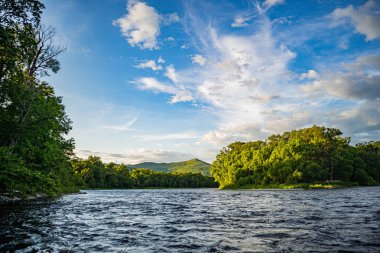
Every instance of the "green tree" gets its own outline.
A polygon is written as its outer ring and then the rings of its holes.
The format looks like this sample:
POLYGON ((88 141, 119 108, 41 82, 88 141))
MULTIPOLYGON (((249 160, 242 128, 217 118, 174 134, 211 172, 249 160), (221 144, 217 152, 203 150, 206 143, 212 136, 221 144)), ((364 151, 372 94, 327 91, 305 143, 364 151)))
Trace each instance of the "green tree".
POLYGON ((74 139, 65 139, 71 128, 71 122, 65 113, 61 98, 56 96, 52 87, 39 79, 43 76, 59 71, 59 63, 56 57, 63 50, 53 45, 54 30, 49 27, 43 27, 40 23, 40 17, 44 6, 39 1, 31 0, 0 0, 0 111, 0 146, 2 150, 0 158, 1 192, 8 192, 14 190, 19 190, 21 195, 43 192, 47 194, 57 194, 67 191, 71 191, 74 187, 73 175, 69 166, 69 159, 74 147, 74 139), (34 178, 40 187, 32 188, 34 178), (47 184, 50 187, 42 187, 47 184))
POLYGON ((294 130, 278 135, 269 136, 266 141, 244 142, 235 142, 222 149, 211 166, 211 173, 222 188, 230 186, 240 186, 250 184, 261 186, 272 184, 285 184, 302 183, 325 182, 333 180, 347 182, 353 182, 363 185, 379 184, 380 162, 378 142, 372 143, 359 144, 355 147, 349 145, 350 138, 342 137, 342 132, 338 129, 315 126, 309 128, 294 130))

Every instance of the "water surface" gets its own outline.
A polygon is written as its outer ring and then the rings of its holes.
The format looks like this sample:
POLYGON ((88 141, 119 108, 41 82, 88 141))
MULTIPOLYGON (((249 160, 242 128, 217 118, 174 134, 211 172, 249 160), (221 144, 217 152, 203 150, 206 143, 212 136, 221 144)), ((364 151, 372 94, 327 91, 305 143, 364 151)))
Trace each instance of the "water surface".
POLYGON ((214 189, 137 190, 122 190, 84 191, 88 194, 67 195, 55 201, 44 201, 1 207, 0 220, 0 251, 11 251, 28 252, 32 251, 101 252, 273 252, 305 251, 326 252, 336 251, 353 252, 380 252, 380 187, 359 188, 328 190, 270 190, 248 191, 222 191, 214 189))

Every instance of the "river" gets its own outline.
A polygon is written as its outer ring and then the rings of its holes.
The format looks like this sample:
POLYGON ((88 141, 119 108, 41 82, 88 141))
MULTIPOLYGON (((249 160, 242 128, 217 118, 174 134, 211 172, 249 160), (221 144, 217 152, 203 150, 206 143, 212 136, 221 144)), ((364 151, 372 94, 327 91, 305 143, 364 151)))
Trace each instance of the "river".
POLYGON ((37 251, 58 252, 227 252, 303 252, 307 251, 324 252, 338 251, 351 252, 380 252, 380 187, 365 187, 330 190, 248 190, 186 189, 154 190, 87 190, 84 194, 66 195, 55 201, 42 201, 2 206, 0 210, 0 252, 33 252, 37 251))

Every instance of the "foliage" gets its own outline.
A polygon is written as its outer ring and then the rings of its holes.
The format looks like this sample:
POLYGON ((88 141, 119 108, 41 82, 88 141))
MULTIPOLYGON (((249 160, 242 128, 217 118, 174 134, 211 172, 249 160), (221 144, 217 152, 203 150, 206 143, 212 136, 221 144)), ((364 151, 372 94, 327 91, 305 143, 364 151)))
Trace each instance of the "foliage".
POLYGON ((354 147, 349 145, 350 139, 342 137, 342 132, 338 129, 315 126, 308 128, 286 132, 281 135, 272 135, 265 141, 245 142, 236 142, 222 149, 211 166, 211 173, 222 188, 247 185, 258 186, 301 183, 332 182, 336 181, 357 183, 361 185, 371 185, 380 183, 380 163, 379 142, 374 142, 359 144, 354 147))
POLYGON ((156 171, 164 172, 168 172, 169 170, 170 163, 164 163, 146 162, 142 162, 144 163, 140 163, 132 165, 127 165, 128 169, 131 170, 141 168, 145 168, 156 171))
POLYGON ((187 161, 182 162, 172 163, 170 164, 169 169, 170 172, 189 173, 200 173, 206 176, 210 176, 210 164, 195 158, 187 161))
POLYGON ((88 159, 74 159, 71 161, 72 167, 77 179, 77 183, 86 188, 108 189, 123 188, 135 188, 164 187, 168 188, 183 187, 189 188, 208 187, 217 187, 217 185, 212 177, 202 175, 201 173, 191 173, 173 172, 169 173, 143 168, 134 169, 130 172, 125 164, 118 165, 114 163, 103 164, 99 157, 90 156, 88 159))
POLYGON ((39 79, 43 76, 59 71, 59 63, 56 57, 63 50, 53 45, 54 30, 49 27, 43 27, 40 23, 40 17, 44 6, 37 0, 0 0, 0 117, 0 193, 17 193, 14 195, 28 196, 40 193, 47 195, 57 195, 74 189, 74 176, 69 166, 69 158, 74 147, 74 140, 65 138, 71 129, 71 122, 65 113, 61 98, 56 96, 52 87, 39 79))

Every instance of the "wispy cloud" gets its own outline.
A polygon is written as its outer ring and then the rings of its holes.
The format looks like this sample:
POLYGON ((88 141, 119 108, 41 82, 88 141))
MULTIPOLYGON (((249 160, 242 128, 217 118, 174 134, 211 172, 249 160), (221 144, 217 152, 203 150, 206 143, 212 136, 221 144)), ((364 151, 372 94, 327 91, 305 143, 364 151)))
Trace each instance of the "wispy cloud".
POLYGON ((284 0, 266 0, 260 4, 257 0, 256 3, 256 8, 261 15, 265 14, 268 10, 274 6, 281 4, 282 4, 286 1, 284 0))
POLYGON ((300 76, 300 79, 314 79, 318 78, 319 75, 318 74, 315 70, 308 70, 308 72, 304 73, 303 72, 300 76))
POLYGON ((264 7, 269 9, 270 8, 274 6, 280 4, 282 4, 286 1, 284 0, 265 0, 262 5, 264 7))
POLYGON ((174 64, 173 66, 172 64, 167 67, 166 68, 165 76, 167 77, 175 83, 179 82, 178 81, 178 76, 174 67, 174 64))
MULTIPOLYGON (((290 69, 290 63, 296 59, 296 53, 275 37, 272 27, 272 23, 266 15, 267 10, 284 1, 265 1, 257 10, 260 15, 255 19, 256 28, 253 33, 245 35, 235 35, 218 29, 202 22, 195 12, 189 7, 187 26, 192 32, 193 37, 199 40, 198 46, 200 50, 207 58, 207 64, 204 69, 194 68, 183 69, 176 72, 176 82, 182 85, 194 99, 212 107, 218 115, 218 128, 205 134, 201 139, 220 147, 236 140, 244 140, 261 139, 271 134, 315 124, 321 124, 340 127, 344 130, 348 128, 347 122, 355 118, 362 124, 366 121, 359 115, 356 102, 346 102, 344 106, 340 107, 331 100, 331 96, 341 99, 369 99, 374 102, 365 102, 366 106, 361 106, 360 112, 368 119, 365 124, 375 129, 378 123, 373 118, 379 112, 373 106, 377 105, 378 95, 378 72, 377 59, 360 58, 354 63, 341 64, 339 69, 334 69, 335 77, 322 70, 311 69, 304 73, 293 73, 290 69), (312 81, 310 85, 299 85, 312 81)), ((326 29, 328 20, 324 18, 325 25, 318 24, 315 29, 326 29)))
POLYGON ((139 115, 135 115, 135 116, 128 120, 123 124, 117 125, 104 125, 100 127, 102 128, 114 130, 123 131, 134 130, 130 128, 138 119, 139 117, 139 115))
POLYGON ((195 54, 195 55, 191 57, 192 62, 195 63, 199 64, 200 66, 204 66, 206 64, 207 60, 207 59, 203 57, 203 56, 199 54, 195 54))
POLYGON ((246 17, 240 16, 236 16, 234 19, 233 24, 232 22, 231 27, 236 28, 246 27, 250 25, 246 22, 252 19, 254 17, 246 17))
MULTIPOLYGON (((165 75, 174 82, 175 86, 162 83, 153 78, 145 77, 137 80, 140 89, 166 93, 175 95, 168 102, 189 101, 196 100, 212 107, 219 116, 219 128, 204 135, 201 140, 216 144, 219 146, 238 139, 247 139, 260 136, 259 132, 267 132, 262 127, 265 121, 264 112, 277 100, 285 101, 280 99, 280 93, 284 94, 282 86, 287 84, 292 75, 288 68, 289 62, 295 58, 295 53, 283 45, 278 43, 271 33, 271 22, 265 15, 260 16, 259 27, 256 32, 243 36, 221 33, 218 29, 202 23, 198 18, 196 12, 186 14, 190 18, 186 27, 192 27, 193 36, 200 41, 199 45, 204 45, 201 51, 205 53, 206 57, 200 54, 195 55, 192 60, 205 68, 193 67, 176 72, 174 68, 168 68, 165 75)), ((272 7, 275 3, 269 4, 266 8, 272 7)), ((291 88, 287 91, 291 93, 291 88)))
POLYGON ((157 149, 129 149, 121 153, 114 153, 102 152, 87 150, 76 150, 75 152, 78 157, 82 158, 86 158, 89 156, 99 156, 103 162, 111 162, 129 164, 135 164, 148 161, 151 162, 177 162, 187 160, 194 158, 191 154, 174 151, 163 150, 157 149))
POLYGON ((78 1, 47 1, 48 22, 57 27, 60 42, 68 43, 69 53, 62 56, 66 65, 51 83, 55 85, 58 95, 62 92, 67 111, 74 123, 72 133, 80 150, 92 150, 100 152, 83 151, 82 154, 99 154, 108 161, 122 161, 126 162, 183 160, 197 157, 212 161, 219 149, 233 141, 246 141, 265 138, 271 134, 316 124, 340 128, 356 142, 380 138, 380 122, 379 75, 380 71, 379 48, 379 1, 367 1, 347 3, 330 1, 326 6, 313 1, 296 4, 279 0, 246 0, 237 5, 235 1, 207 1, 187 0, 175 5, 165 6, 166 2, 130 0, 124 9, 124 1, 117 1, 111 6, 120 8, 104 13, 103 9, 110 6, 108 1, 101 1, 99 10, 83 14, 87 6, 78 1), (126 39, 115 39, 114 34, 104 29, 98 29, 105 20, 112 20, 119 17, 114 23, 126 39), (75 92, 74 85, 64 87, 66 83, 79 83, 80 96, 70 98, 66 93, 75 92), (97 57, 86 62, 78 57, 79 53, 97 57), (143 96, 142 92, 152 92, 158 96, 143 96), (113 57, 112 61, 93 61, 113 57), (116 45, 100 49, 100 45, 116 45), (84 68, 74 76, 75 69, 84 68), (159 104, 165 98, 169 104, 159 104), (173 13, 159 13, 170 9, 173 13), (123 80, 127 80, 130 85, 123 85, 123 80))
POLYGON ((136 80, 132 83, 136 84, 139 89, 143 90, 147 90, 159 93, 166 93, 174 95, 170 99, 169 103, 172 104, 180 102, 185 102, 194 100, 193 99, 193 97, 190 92, 185 89, 181 89, 180 87, 167 84, 161 82, 154 78, 150 77, 144 77, 136 80))
POLYGON ((175 140, 194 139, 199 139, 203 136, 201 134, 195 131, 181 131, 183 132, 170 133, 150 134, 146 134, 138 136, 137 137, 144 141, 149 141, 168 140, 175 140))
POLYGON ((180 20, 180 19, 177 13, 172 13, 168 14, 164 14, 160 16, 161 23, 163 23, 165 25, 169 25, 173 23, 181 21, 180 20))
POLYGON ((155 60, 147 60, 138 64, 136 67, 139 68, 146 69, 144 68, 149 68, 153 70, 154 71, 161 70, 163 69, 162 65, 159 64, 165 61, 161 58, 159 58, 157 62, 157 64, 155 60))

